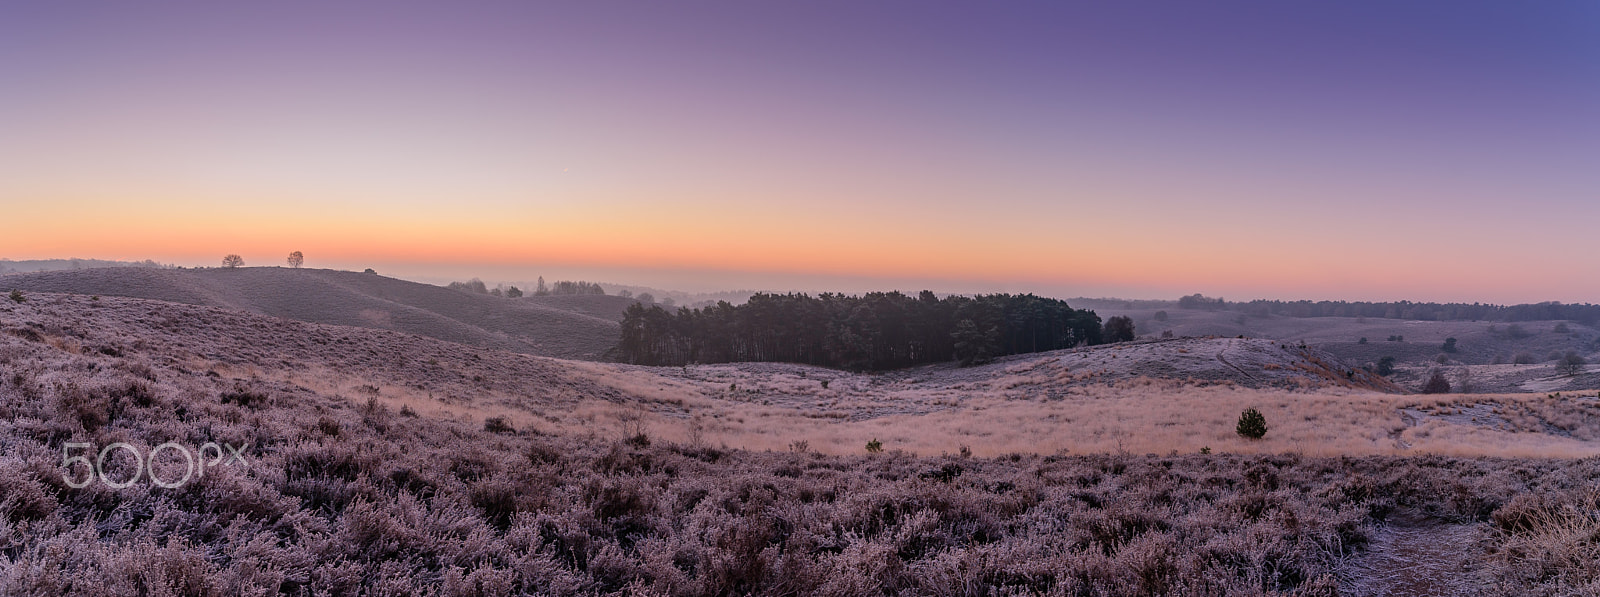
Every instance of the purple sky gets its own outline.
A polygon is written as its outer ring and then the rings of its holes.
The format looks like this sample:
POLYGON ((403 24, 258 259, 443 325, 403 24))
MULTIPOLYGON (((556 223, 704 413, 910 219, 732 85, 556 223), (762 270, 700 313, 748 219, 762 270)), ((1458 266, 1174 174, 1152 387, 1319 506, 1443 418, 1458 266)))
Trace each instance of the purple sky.
POLYGON ((1593 2, 1117 2, 1113 3, 719 2, 129 4, 123 3, 9 3, 0 10, 0 206, 14 230, 0 236, 0 258, 101 257, 208 263, 227 251, 267 265, 300 248, 313 266, 383 265, 394 274, 530 278, 544 271, 689 289, 928 285, 942 291, 1018 290, 1060 295, 1179 296, 1518 301, 1600 301, 1600 251, 1593 250, 1600 201, 1600 5, 1593 2))

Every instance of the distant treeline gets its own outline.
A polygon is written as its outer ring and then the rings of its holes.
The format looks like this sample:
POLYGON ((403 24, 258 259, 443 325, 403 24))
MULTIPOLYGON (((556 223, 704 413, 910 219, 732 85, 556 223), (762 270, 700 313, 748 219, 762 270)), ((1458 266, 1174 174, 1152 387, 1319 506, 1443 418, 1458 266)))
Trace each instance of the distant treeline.
POLYGON ((1551 302, 1505 306, 1492 304, 1386 302, 1310 301, 1255 300, 1247 302, 1227 302, 1220 298, 1210 298, 1197 294, 1180 298, 1178 304, 1179 308, 1236 311, 1259 316, 1274 315, 1294 317, 1362 317, 1394 319, 1445 321, 1533 321, 1570 320, 1588 324, 1600 323, 1600 305, 1551 302))
POLYGON ((479 294, 486 294, 499 297, 520 298, 525 294, 517 286, 488 288, 484 282, 476 277, 466 282, 451 282, 447 287, 453 290, 479 294))
MULTIPOLYGON (((559 281, 550 286, 546 285, 544 279, 540 277, 533 292, 534 296, 561 295, 605 295, 604 289, 598 284, 584 281, 559 281)), ((505 287, 503 286, 491 289, 480 279, 474 278, 466 282, 451 282, 446 286, 451 289, 466 292, 513 298, 519 298, 525 295, 523 291, 515 286, 505 287)))
POLYGON ((565 295, 606 295, 600 284, 583 281, 557 281, 546 290, 543 285, 541 279, 536 294, 565 295))
POLYGON ((7 259, 0 259, 0 274, 88 269, 97 268, 122 267, 135 267, 165 269, 170 269, 176 266, 156 262, 152 260, 137 261, 137 262, 71 258, 72 259, 55 259, 14 261, 7 259))
POLYGON ((871 293, 861 296, 756 293, 739 306, 723 302, 701 309, 679 308, 675 314, 657 306, 636 303, 626 311, 617 352, 623 362, 647 365, 764 361, 798 363, 856 370, 880 370, 956 360, 969 364, 983 362, 998 356, 1059 349, 1102 342, 1102 320, 1092 311, 1072 308, 1064 301, 1029 295, 1002 294, 939 298, 928 290, 914 297, 897 292, 871 293))

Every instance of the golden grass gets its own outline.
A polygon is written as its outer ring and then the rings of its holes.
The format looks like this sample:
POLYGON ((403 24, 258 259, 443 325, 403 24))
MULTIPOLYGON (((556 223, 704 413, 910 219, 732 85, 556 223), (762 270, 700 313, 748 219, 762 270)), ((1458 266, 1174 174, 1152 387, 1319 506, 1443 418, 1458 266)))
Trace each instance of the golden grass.
MULTIPOLYGON (((328 394, 365 402, 362 385, 380 386, 377 401, 395 409, 405 405, 423 416, 462 422, 506 415, 516 428, 614 440, 641 426, 659 440, 758 450, 786 451, 796 441, 805 441, 811 450, 831 454, 860 454, 869 440, 880 439, 886 448, 926 455, 957 452, 965 445, 978 457, 1014 453, 1196 453, 1206 447, 1217 453, 1300 453, 1311 456, 1420 455, 1527 457, 1582 457, 1600 454, 1600 443, 1527 430, 1539 426, 1523 420, 1517 431, 1430 417, 1408 420, 1401 410, 1450 413, 1474 404, 1494 404, 1505 412, 1531 413, 1547 409, 1552 399, 1546 394, 1404 396, 1341 388, 1303 390, 1242 388, 1231 384, 1203 386, 1149 379, 1072 388, 1062 399, 1048 399, 1014 389, 1029 383, 1049 383, 1031 366, 1012 367, 1011 375, 964 390, 949 386, 920 387, 913 382, 884 391, 845 373, 823 390, 818 379, 742 371, 732 367, 707 369, 704 380, 694 381, 603 364, 572 362, 570 371, 630 397, 621 402, 570 394, 529 396, 486 390, 465 398, 400 386, 384 386, 359 375, 317 367, 272 376, 328 394), (1254 407, 1266 416, 1270 430, 1262 440, 1245 440, 1233 432, 1239 412, 1254 407), (772 391, 790 395, 807 392, 812 401, 772 402, 772 391)), ((249 367, 229 374, 260 374, 249 367)))
MULTIPOLYGON (((804 367, 719 365, 682 368, 634 368, 609 364, 505 357, 493 371, 473 359, 457 358, 427 365, 444 373, 445 383, 395 383, 394 372, 314 364, 280 368, 251 362, 230 364, 181 353, 178 359, 189 370, 214 372, 224 379, 259 379, 300 385, 323 395, 344 397, 358 404, 373 399, 395 411, 404 406, 428 418, 473 422, 504 415, 518 429, 612 439, 641 425, 658 440, 781 452, 799 440, 823 454, 859 454, 868 440, 879 439, 887 449, 930 455, 958 452, 964 445, 979 457, 1011 453, 1194 453, 1206 448, 1219 453, 1300 453, 1313 456, 1438 454, 1455 456, 1578 457, 1600 454, 1600 415, 1573 408, 1553 408, 1564 401, 1540 394, 1401 396, 1347 388, 1253 389, 1227 384, 1203 386, 1151 379, 1083 384, 1092 369, 1069 370, 1051 358, 1013 363, 986 376, 966 371, 883 377, 804 367), (1244 440, 1233 432, 1239 412, 1253 407, 1265 414, 1271 431, 1261 441, 1244 440), (1502 424, 1471 422, 1464 416, 1407 418, 1403 410, 1448 414, 1473 405, 1492 404, 1502 424), (508 383, 465 383, 478 378, 508 383)), ((46 343, 70 355, 81 352, 74 341, 56 336, 46 343)))
POLYGON ((657 440, 779 452, 802 440, 814 451, 832 454, 860 454, 869 440, 879 439, 887 449, 926 455, 958 452, 963 445, 979 456, 1020 453, 1196 453, 1207 447, 1218 453, 1300 453, 1311 456, 1420 455, 1527 457, 1582 457, 1600 454, 1600 428, 1550 407, 1559 400, 1543 394, 1401 396, 1344 388, 1301 389, 1251 389, 1228 384, 1203 386, 1151 379, 1071 387, 1056 399, 1029 388, 1048 386, 1059 376, 1076 374, 1025 362, 986 382, 928 383, 912 379, 876 386, 869 378, 825 370, 767 372, 742 370, 734 366, 702 367, 690 379, 596 363, 567 362, 570 376, 616 390, 623 398, 598 399, 561 386, 525 393, 487 389, 464 395, 383 383, 357 373, 318 366, 266 372, 252 365, 209 364, 209 369, 234 378, 266 377, 361 402, 373 398, 394 410, 404 406, 426 417, 467 422, 505 415, 516 428, 613 440, 642 425, 657 440), (1245 440, 1233 432, 1240 411, 1255 407, 1266 416, 1270 431, 1263 440, 1245 440), (1407 417, 1402 410, 1447 415, 1473 405, 1492 405, 1505 424, 1469 422, 1467 417, 1407 417), (1548 432, 1545 421, 1575 432, 1568 437, 1548 432), (365 386, 379 387, 375 397, 365 386))
MULTIPOLYGON (((1215 386, 1197 387, 1154 382, 1089 387, 1060 400, 1014 399, 978 396, 932 413, 895 415, 852 421, 826 413, 715 399, 689 400, 693 418, 644 412, 651 435, 672 441, 687 442, 694 426, 705 443, 756 450, 783 450, 796 440, 806 441, 813 451, 836 454, 860 453, 868 440, 879 439, 886 447, 921 454, 956 453, 964 444, 976 455, 990 456, 1012 452, 1035 453, 1195 453, 1208 446, 1215 452, 1242 453, 1296 452, 1312 456, 1433 454, 1459 456, 1542 457, 1582 457, 1600 454, 1600 444, 1544 433, 1516 432, 1431 419, 1408 423, 1400 409, 1444 409, 1488 401, 1532 406, 1548 400, 1544 394, 1403 396, 1346 390, 1292 391, 1215 386), (1235 434, 1234 425, 1241 410, 1255 407, 1265 415, 1271 430, 1263 440, 1246 440, 1235 434)), ((574 412, 575 431, 586 433, 641 411, 607 403, 588 402, 574 412)))

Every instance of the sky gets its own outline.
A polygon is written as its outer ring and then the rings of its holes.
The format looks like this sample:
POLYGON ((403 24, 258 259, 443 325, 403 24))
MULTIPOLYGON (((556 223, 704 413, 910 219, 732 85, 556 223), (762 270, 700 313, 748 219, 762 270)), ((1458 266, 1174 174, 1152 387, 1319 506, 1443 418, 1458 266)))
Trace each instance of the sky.
POLYGON ((290 250, 304 251, 307 266, 360 269, 420 279, 569 277, 697 291, 722 289, 1008 291, 1064 296, 1282 298, 1515 302, 1600 300, 1600 2, 1131 2, 522 2, 0 3, 0 258, 109 258, 211 265, 236 252, 250 265, 279 265, 290 250))

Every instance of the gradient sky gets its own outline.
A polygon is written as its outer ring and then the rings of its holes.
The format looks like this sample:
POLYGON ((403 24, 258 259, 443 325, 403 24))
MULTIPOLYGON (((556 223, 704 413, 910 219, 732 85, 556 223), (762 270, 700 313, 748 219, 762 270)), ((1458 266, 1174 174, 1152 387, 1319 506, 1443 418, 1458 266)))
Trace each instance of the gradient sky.
POLYGON ((18 2, 0 4, 0 258, 82 257, 213 264, 230 251, 267 266, 298 248, 313 267, 367 268, 405 276, 520 280, 552 274, 693 290, 732 288, 1007 290, 1074 296, 1170 297, 1195 292, 1231 297, 1600 302, 1600 2, 733 2, 140 3, 18 2))

